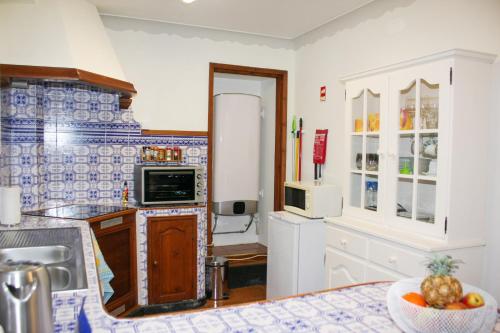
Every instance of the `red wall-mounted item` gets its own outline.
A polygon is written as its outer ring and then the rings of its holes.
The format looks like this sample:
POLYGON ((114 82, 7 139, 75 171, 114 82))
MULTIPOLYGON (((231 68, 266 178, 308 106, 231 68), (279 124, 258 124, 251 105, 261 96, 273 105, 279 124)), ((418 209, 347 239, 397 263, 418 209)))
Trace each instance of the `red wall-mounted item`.
POLYGON ((324 164, 326 160, 326 153, 327 141, 328 129, 317 129, 315 133, 314 147, 313 152, 313 163, 316 164, 324 164))
POLYGON ((320 101, 326 101, 326 86, 322 86, 321 88, 320 86, 320 101))

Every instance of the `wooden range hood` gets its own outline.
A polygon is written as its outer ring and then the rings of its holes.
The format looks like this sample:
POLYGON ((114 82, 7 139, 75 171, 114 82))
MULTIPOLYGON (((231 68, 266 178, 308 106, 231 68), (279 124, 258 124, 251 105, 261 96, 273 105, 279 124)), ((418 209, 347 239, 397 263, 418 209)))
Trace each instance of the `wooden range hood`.
POLYGON ((132 99, 137 93, 132 83, 116 79, 87 71, 75 68, 50 67, 6 64, 0 64, 0 82, 2 86, 9 85, 13 79, 39 80, 70 81, 79 82, 118 92, 120 95, 119 103, 121 109, 127 109, 131 106, 132 99))

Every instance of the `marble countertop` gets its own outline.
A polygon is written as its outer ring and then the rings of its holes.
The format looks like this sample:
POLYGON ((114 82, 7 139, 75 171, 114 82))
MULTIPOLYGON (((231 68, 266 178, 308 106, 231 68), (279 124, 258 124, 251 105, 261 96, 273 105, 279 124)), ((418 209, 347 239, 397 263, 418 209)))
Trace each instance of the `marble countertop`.
MULTIPOLYGON (((88 223, 84 221, 56 219, 24 216, 21 224, 15 228, 29 229, 71 227, 80 227, 88 281, 88 289, 53 293, 54 324, 55 332, 75 332, 78 314, 84 298, 86 299, 84 307, 93 332, 98 333, 195 332, 401 332, 390 318, 386 305, 386 294, 391 283, 378 283, 347 288, 285 299, 210 310, 202 310, 193 312, 161 315, 153 317, 128 319, 117 319, 107 314, 104 310, 99 292, 98 279, 88 223)), ((496 323, 495 332, 500 332, 500 320, 496 323)), ((0 230, 12 230, 13 228, 0 227, 0 230)))

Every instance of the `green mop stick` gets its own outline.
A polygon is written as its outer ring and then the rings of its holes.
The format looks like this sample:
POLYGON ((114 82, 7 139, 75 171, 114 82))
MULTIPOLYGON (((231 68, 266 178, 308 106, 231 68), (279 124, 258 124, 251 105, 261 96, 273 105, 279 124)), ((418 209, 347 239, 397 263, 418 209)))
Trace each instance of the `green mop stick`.
POLYGON ((296 138, 297 124, 296 120, 296 116, 294 114, 292 122, 292 132, 291 130, 292 144, 292 180, 296 180, 295 177, 295 148, 296 142, 295 144, 296 138))

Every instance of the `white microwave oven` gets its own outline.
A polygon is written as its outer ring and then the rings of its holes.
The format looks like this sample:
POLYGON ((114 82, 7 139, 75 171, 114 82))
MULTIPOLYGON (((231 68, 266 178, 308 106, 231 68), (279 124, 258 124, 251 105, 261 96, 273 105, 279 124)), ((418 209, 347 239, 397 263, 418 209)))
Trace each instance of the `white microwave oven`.
POLYGON ((287 211, 310 218, 321 218, 335 216, 340 216, 342 212, 342 195, 339 187, 329 184, 317 184, 313 182, 285 182, 285 202, 284 209, 287 211))

